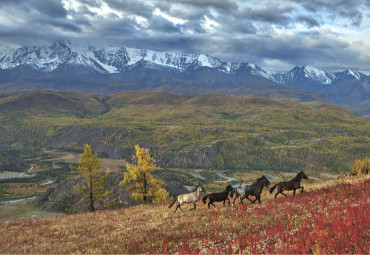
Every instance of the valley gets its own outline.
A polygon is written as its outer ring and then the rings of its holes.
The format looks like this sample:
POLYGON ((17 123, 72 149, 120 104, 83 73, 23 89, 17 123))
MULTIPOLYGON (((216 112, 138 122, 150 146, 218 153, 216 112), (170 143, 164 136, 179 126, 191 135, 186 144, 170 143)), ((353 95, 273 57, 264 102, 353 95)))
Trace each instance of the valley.
MULTIPOLYGON (((246 97, 226 95, 199 95, 189 96, 152 92, 134 92, 115 94, 110 96, 69 92, 31 91, 17 94, 5 95, 0 98, 0 139, 3 145, 0 149, 3 158, 0 175, 18 178, 0 179, 1 200, 5 200, 44 195, 49 188, 55 188, 61 183, 73 190, 73 183, 77 181, 76 173, 69 169, 69 165, 77 163, 83 146, 87 143, 98 153, 104 171, 112 173, 111 185, 117 182, 117 178, 121 178, 127 162, 131 162, 136 144, 149 149, 157 163, 156 175, 172 185, 166 187, 175 195, 182 191, 191 190, 198 183, 203 183, 208 191, 217 191, 223 189, 227 180, 232 180, 234 184, 241 182, 251 182, 263 173, 276 177, 276 181, 290 178, 297 172, 303 170, 309 174, 314 182, 336 179, 339 172, 348 173, 355 159, 367 156, 370 152, 370 121, 359 117, 342 107, 327 103, 317 102, 295 103, 250 96, 246 97), (33 167, 32 176, 26 174, 20 179, 21 173, 33 167), (17 162, 17 171, 8 171, 9 167, 15 167, 10 162, 17 162)), ((48 203, 41 205, 50 210, 76 212, 82 209, 66 202, 62 196, 58 205, 48 203)), ((54 191, 72 195, 68 189, 59 188, 54 191)), ((122 190, 120 194, 128 199, 128 195, 122 190)), ((54 197, 59 194, 49 193, 54 197)))

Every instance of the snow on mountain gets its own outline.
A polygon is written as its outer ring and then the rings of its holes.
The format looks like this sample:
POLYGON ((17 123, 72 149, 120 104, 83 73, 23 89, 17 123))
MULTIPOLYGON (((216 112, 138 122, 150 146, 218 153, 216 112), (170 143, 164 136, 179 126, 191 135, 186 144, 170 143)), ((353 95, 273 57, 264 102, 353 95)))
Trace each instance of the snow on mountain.
POLYGON ((299 81, 301 82, 304 80, 325 85, 331 84, 332 82, 336 80, 337 77, 332 73, 325 71, 320 70, 314 67, 307 65, 300 67, 297 66, 288 72, 284 74, 275 74, 274 77, 275 81, 276 81, 282 84, 293 84, 299 81))
POLYGON ((223 62, 217 58, 203 54, 193 54, 161 52, 151 50, 121 47, 111 47, 103 49, 98 49, 92 46, 86 47, 78 47, 68 40, 62 40, 56 42, 49 46, 38 46, 26 47, 0 52, 0 69, 11 69, 23 65, 27 65, 35 69, 45 72, 50 72, 64 65, 72 65, 81 66, 94 72, 110 74, 115 73, 120 73, 144 64, 148 68, 169 68, 177 70, 181 72, 189 72, 204 68, 208 68, 228 74, 236 75, 245 73, 250 74, 270 80, 282 84, 305 89, 310 88, 310 86, 328 86, 337 80, 347 77, 351 77, 370 85, 370 77, 359 72, 353 71, 349 69, 342 72, 334 73, 323 71, 308 65, 302 66, 298 66, 286 73, 271 73, 254 64, 248 63, 223 62))
POLYGON ((355 78, 355 79, 365 83, 368 84, 370 84, 370 76, 368 76, 360 72, 354 71, 350 69, 344 70, 346 71, 336 73, 336 75, 337 77, 342 79, 345 78, 355 78))
POLYGON ((14 50, 0 52, 0 69, 11 69, 21 65, 28 65, 35 69, 45 72, 50 72, 65 64, 80 65, 100 73, 119 73, 141 64, 146 63, 153 67, 157 66, 176 69, 180 71, 190 71, 202 68, 209 68, 229 74, 234 74, 242 71, 246 71, 254 75, 260 76, 268 79, 272 79, 272 75, 256 65, 247 63, 240 63, 222 62, 217 58, 203 54, 191 54, 179 53, 161 52, 143 49, 139 49, 123 47, 112 47, 104 49, 98 49, 90 46, 86 48, 77 47, 68 40, 62 40, 56 42, 49 46, 42 46, 24 47, 14 50))
POLYGON ((303 68, 305 75, 305 77, 318 81, 324 84, 330 84, 336 79, 335 75, 329 72, 323 71, 318 69, 307 65, 303 67, 303 68))

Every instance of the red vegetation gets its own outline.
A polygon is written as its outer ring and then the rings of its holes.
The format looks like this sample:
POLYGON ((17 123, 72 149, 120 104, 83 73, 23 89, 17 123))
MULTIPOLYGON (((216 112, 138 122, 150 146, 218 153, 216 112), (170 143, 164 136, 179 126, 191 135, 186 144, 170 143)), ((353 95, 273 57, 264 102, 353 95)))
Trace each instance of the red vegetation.
POLYGON ((261 253, 298 254, 317 253, 326 254, 333 253, 346 254, 350 253, 363 254, 370 254, 370 180, 364 180, 357 183, 341 183, 330 187, 313 190, 291 197, 266 200, 267 192, 261 194, 264 201, 261 205, 251 204, 223 207, 219 203, 215 209, 209 209, 204 206, 198 206, 196 211, 179 213, 173 214, 173 210, 169 210, 166 205, 146 205, 113 211, 105 211, 30 221, 0 223, 0 253, 167 253, 178 253, 182 254, 197 253, 261 253))

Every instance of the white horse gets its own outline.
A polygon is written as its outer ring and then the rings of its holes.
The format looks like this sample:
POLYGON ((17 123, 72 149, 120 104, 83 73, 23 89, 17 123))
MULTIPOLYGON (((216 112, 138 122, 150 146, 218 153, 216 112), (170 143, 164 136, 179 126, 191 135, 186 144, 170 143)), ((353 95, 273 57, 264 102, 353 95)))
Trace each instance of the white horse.
POLYGON ((181 194, 174 199, 174 200, 169 207, 170 208, 174 205, 177 200, 178 202, 178 203, 174 213, 176 212, 179 207, 182 212, 182 210, 180 206, 184 203, 193 203, 194 207, 189 210, 195 210, 196 208, 196 202, 198 201, 201 192, 206 192, 204 188, 202 186, 198 186, 196 190, 196 191, 189 193, 185 194, 181 194))

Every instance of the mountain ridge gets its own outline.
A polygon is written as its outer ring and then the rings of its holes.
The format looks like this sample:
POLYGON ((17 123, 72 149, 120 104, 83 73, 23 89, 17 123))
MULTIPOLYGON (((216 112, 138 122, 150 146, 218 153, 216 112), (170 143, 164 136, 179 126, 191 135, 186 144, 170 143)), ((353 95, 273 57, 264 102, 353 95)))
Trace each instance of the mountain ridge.
POLYGON ((109 94, 127 91, 159 91, 182 94, 217 93, 240 95, 253 95, 292 101, 331 101, 351 108, 370 99, 370 76, 348 69, 341 72, 327 72, 308 65, 295 67, 286 73, 273 73, 265 70, 259 66, 248 62, 224 62, 217 58, 203 54, 174 53, 124 47, 96 48, 92 46, 85 47, 77 47, 68 40, 60 40, 48 46, 29 46, 0 52, 0 92, 16 92, 35 89, 41 89, 61 91, 77 91, 95 93, 109 94))

